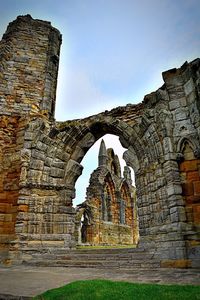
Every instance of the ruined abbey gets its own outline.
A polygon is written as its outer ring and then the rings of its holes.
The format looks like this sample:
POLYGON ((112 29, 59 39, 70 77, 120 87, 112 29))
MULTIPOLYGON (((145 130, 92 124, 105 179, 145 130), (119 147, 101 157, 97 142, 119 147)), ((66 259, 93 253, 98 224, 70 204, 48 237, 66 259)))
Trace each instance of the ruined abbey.
POLYGON ((100 245, 135 245, 138 241, 138 228, 137 213, 135 188, 132 184, 131 171, 128 166, 124 167, 123 177, 121 177, 121 168, 118 157, 114 152, 112 148, 107 149, 103 139, 101 142, 98 159, 99 163, 97 169, 91 174, 89 187, 87 189, 87 194, 86 201, 77 207, 77 211, 75 221, 75 235, 77 238, 77 244, 100 245))
MULTIPOLYGON (((87 118, 57 122, 54 117, 56 101, 56 91, 61 35, 49 22, 33 19, 28 15, 19 17, 9 25, 0 43, 0 260, 1 264, 30 263, 34 257, 35 261, 42 258, 44 254, 71 251, 76 247, 78 235, 76 209, 72 206, 75 195, 75 184, 83 169, 81 162, 86 153, 98 139, 109 133, 118 136, 122 145, 127 149, 124 155, 127 165, 134 170, 136 179, 137 208, 139 233, 140 239, 136 250, 150 252, 152 259, 157 260, 160 267, 200 267, 200 63, 200 59, 185 63, 179 68, 166 71, 162 73, 164 84, 157 91, 145 96, 141 103, 117 108, 87 118)), ((106 188, 97 194, 93 193, 91 184, 88 189, 89 200, 94 204, 99 195, 102 199, 102 211, 97 213, 101 216, 108 227, 115 224, 115 210, 109 208, 109 192, 112 196, 112 178, 105 170, 106 188)), ((121 185, 123 198, 119 193, 115 195, 116 206, 121 207, 121 212, 118 218, 123 228, 130 232, 129 238, 135 238, 128 223, 124 225, 125 220, 134 220, 127 208, 134 205, 126 192, 127 185, 121 185)), ((83 232, 82 237, 96 242, 95 227, 91 230, 83 232)), ((99 234, 98 242, 113 244, 106 236, 99 234)), ((112 165, 114 173, 118 175, 117 162, 112 165)), ((100 185, 101 179, 97 171, 94 175, 100 185)), ((100 158, 100 165, 105 164, 104 155, 100 158)), ((124 176, 129 181, 128 168, 124 176)), ((124 239, 128 240, 128 235, 122 235, 124 239)), ((101 227, 105 231, 110 229, 101 227)), ((110 153, 110 158, 115 157, 110 153)))

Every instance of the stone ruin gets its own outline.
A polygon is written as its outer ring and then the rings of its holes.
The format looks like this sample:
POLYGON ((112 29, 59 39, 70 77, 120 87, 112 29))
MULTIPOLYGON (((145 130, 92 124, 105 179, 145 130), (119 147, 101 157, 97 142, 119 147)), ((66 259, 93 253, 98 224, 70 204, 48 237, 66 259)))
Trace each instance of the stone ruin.
POLYGON ((76 208, 75 229, 75 234, 78 245, 91 245, 95 246, 104 245, 114 246, 119 245, 135 245, 138 241, 138 229, 137 212, 135 187, 132 185, 131 172, 130 168, 126 166, 124 168, 123 177, 121 177, 121 168, 118 156, 114 152, 112 148, 106 149, 104 139, 101 142, 98 159, 99 163, 97 169, 91 174, 89 187, 87 189, 87 193, 86 200, 76 208))
POLYGON ((124 155, 125 162, 135 171, 140 241, 137 247, 149 250, 160 262, 160 266, 185 267, 200 267, 200 261, 200 135, 200 59, 184 63, 180 68, 168 70, 162 74, 164 82, 163 86, 145 97, 143 101, 136 105, 129 104, 87 118, 57 122, 54 118, 57 77, 61 39, 61 34, 47 22, 33 19, 30 15, 18 17, 14 22, 10 23, 0 43, 0 258, 2 264, 18 263, 30 260, 34 252, 40 254, 56 249, 72 249, 76 246, 75 231, 75 210, 72 204, 75 194, 75 184, 83 169, 81 162, 85 154, 99 138, 108 133, 118 136, 122 145, 127 149, 124 155))

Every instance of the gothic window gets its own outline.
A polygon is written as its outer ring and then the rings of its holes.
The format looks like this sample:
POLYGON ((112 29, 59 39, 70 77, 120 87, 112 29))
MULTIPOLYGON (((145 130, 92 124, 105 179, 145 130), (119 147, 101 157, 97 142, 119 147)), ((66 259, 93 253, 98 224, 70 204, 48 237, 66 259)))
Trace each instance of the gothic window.
POLYGON ((120 222, 121 224, 125 224, 125 212, 126 204, 124 200, 122 198, 120 201, 120 212, 119 216, 120 218, 120 222))
POLYGON ((102 196, 102 219, 105 221, 112 222, 112 200, 113 202, 112 189, 113 188, 112 186, 113 184, 111 180, 106 179, 104 190, 104 192, 102 196))
POLYGON ((102 198, 102 218, 104 221, 108 221, 108 204, 107 197, 106 193, 103 193, 102 198))
POLYGON ((184 144, 183 151, 182 149, 183 155, 185 160, 191 160, 195 159, 193 150, 188 142, 185 142, 184 144))
POLYGON ((133 207, 131 199, 131 192, 129 189, 128 185, 124 182, 121 188, 120 194, 119 207, 119 221, 121 224, 125 224, 129 225, 132 224, 133 216, 133 207))
POLYGON ((114 163, 113 161, 111 165, 111 170, 113 174, 117 175, 117 169, 115 164, 114 163))
POLYGON ((82 217, 81 224, 82 222, 81 226, 82 224, 81 229, 81 241, 82 243, 86 243, 87 241, 87 234, 88 220, 86 216, 85 211, 82 217))
MULTIPOLYGON (((88 242, 90 239, 91 233, 92 235, 91 228, 91 222, 93 217, 91 209, 92 208, 84 203, 83 202, 82 207, 84 207, 84 211, 81 218, 81 242, 84 243, 88 242)), ((81 205, 79 205, 79 208, 81 208, 81 205)))
POLYGON ((110 195, 109 195, 106 190, 106 192, 104 192, 102 201, 102 218, 104 221, 108 221, 110 222, 112 221, 111 206, 111 199, 110 195))

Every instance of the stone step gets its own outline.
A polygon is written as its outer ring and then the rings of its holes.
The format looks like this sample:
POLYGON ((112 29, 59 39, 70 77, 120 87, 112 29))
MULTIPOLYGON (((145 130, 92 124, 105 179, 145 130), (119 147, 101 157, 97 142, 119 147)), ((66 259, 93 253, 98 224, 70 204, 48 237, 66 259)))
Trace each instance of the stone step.
POLYGON ((45 247, 44 250, 41 246, 40 248, 36 247, 26 247, 28 248, 23 247, 22 251, 32 252, 40 250, 40 252, 46 253, 48 250, 48 253, 64 254, 68 253, 73 254, 82 254, 80 253, 87 254, 99 254, 104 253, 108 254, 126 253, 140 253, 147 252, 142 248, 108 248, 86 249, 88 248, 82 249, 75 249, 57 248, 50 248, 47 250, 45 247))
POLYGON ((51 266, 74 267, 86 267, 91 268, 95 267, 104 268, 145 268, 155 268, 160 266, 160 262, 154 259, 153 258, 153 253, 142 250, 144 249, 134 248, 130 248, 96 249, 76 249, 72 250, 60 249, 49 249, 49 251, 39 252, 29 248, 27 252, 23 248, 23 263, 25 264, 37 266, 51 266))
POLYGON ((85 256, 92 257, 100 257, 104 256, 108 257, 112 257, 116 259, 116 257, 122 257, 127 258, 131 256, 132 258, 137 257, 141 257, 141 259, 145 256, 152 257, 153 253, 152 254, 149 250, 148 252, 138 248, 134 249, 126 248, 128 249, 89 249, 91 250, 85 249, 69 250, 57 248, 52 249, 32 248, 33 249, 27 248, 23 248, 21 252, 32 255, 37 255, 39 252, 39 255, 47 256, 52 255, 53 257, 56 256, 68 256, 75 257, 80 256, 87 257, 85 256))
MULTIPOLYGON (((123 260, 132 259, 130 260, 137 259, 149 259, 153 258, 153 254, 151 253, 126 253, 112 253, 114 254, 108 253, 80 253, 76 252, 78 253, 57 254, 59 253, 51 254, 53 253, 46 253, 42 254, 42 257, 45 259, 52 259, 56 258, 63 259, 84 259, 88 260, 93 259, 102 260, 100 259, 113 260, 117 260, 115 259, 123 260)), ((32 256, 36 258, 37 257, 41 257, 41 254, 35 253, 33 253, 32 256)))
POLYGON ((36 259, 37 260, 32 259, 31 261, 25 262, 24 263, 32 266, 55 267, 61 267, 59 266, 65 267, 96 268, 148 268, 156 268, 160 266, 159 262, 155 260, 150 260, 140 261, 142 260, 127 261, 121 262, 123 261, 111 261, 103 260, 99 261, 95 260, 86 261, 80 260, 55 260, 57 259, 51 260, 46 260, 40 259, 42 260, 36 259))
MULTIPOLYGON (((44 259, 51 260, 52 260, 56 259, 61 261, 66 260, 83 260, 88 261, 93 260, 102 261, 100 260, 111 261, 120 261, 135 260, 139 260, 141 261, 150 259, 154 258, 152 256, 148 256, 146 255, 142 257, 134 256, 118 257, 120 256, 95 256, 80 255, 74 256, 60 256, 54 255, 56 256, 49 255, 45 255, 41 257, 44 259)), ((39 258, 42 256, 40 255, 33 255, 32 257, 35 259, 39 258)))
POLYGON ((132 248, 128 247, 130 248, 93 248, 88 249, 86 248, 81 248, 70 250, 70 253, 137 253, 144 252, 146 251, 142 248, 132 248))

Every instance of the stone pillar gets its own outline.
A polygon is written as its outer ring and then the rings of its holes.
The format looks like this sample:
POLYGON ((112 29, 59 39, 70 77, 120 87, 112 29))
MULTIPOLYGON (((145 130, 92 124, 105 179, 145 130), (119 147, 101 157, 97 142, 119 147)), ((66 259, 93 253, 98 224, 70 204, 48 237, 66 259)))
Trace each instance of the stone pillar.
POLYGON ((42 113, 53 119, 54 115, 56 91, 58 67, 61 39, 61 35, 58 30, 52 27, 50 22, 35 20, 29 15, 24 16, 20 16, 14 21, 10 23, 5 34, 3 36, 0 46, 1 61, 0 74, 0 111, 6 114, 11 114, 9 113, 20 115, 30 113, 42 113))
MULTIPOLYGON (((42 176, 42 172, 44 164, 41 160, 37 160, 37 164, 30 163, 32 152, 31 147, 36 133, 42 122, 38 122, 39 127, 35 127, 28 130, 29 125, 32 123, 32 119, 39 117, 48 121, 54 118, 55 103, 57 79, 59 55, 61 40, 61 36, 58 30, 52 27, 50 22, 35 20, 30 15, 20 16, 14 21, 10 23, 0 43, 0 167, 0 223, 0 243, 6 251, 1 252, 1 245, 0 248, 0 256, 2 254, 0 261, 9 262, 6 258, 7 254, 3 254, 8 251, 8 247, 13 253, 12 258, 14 254, 18 249, 18 239, 23 239, 20 234, 28 232, 28 216, 30 208, 34 202, 30 199, 36 194, 30 189, 25 191, 24 187, 27 185, 27 176, 30 175, 30 166, 37 170, 37 178, 42 176)), ((34 219, 32 214, 32 223, 35 224, 35 232, 45 224, 34 219)))

